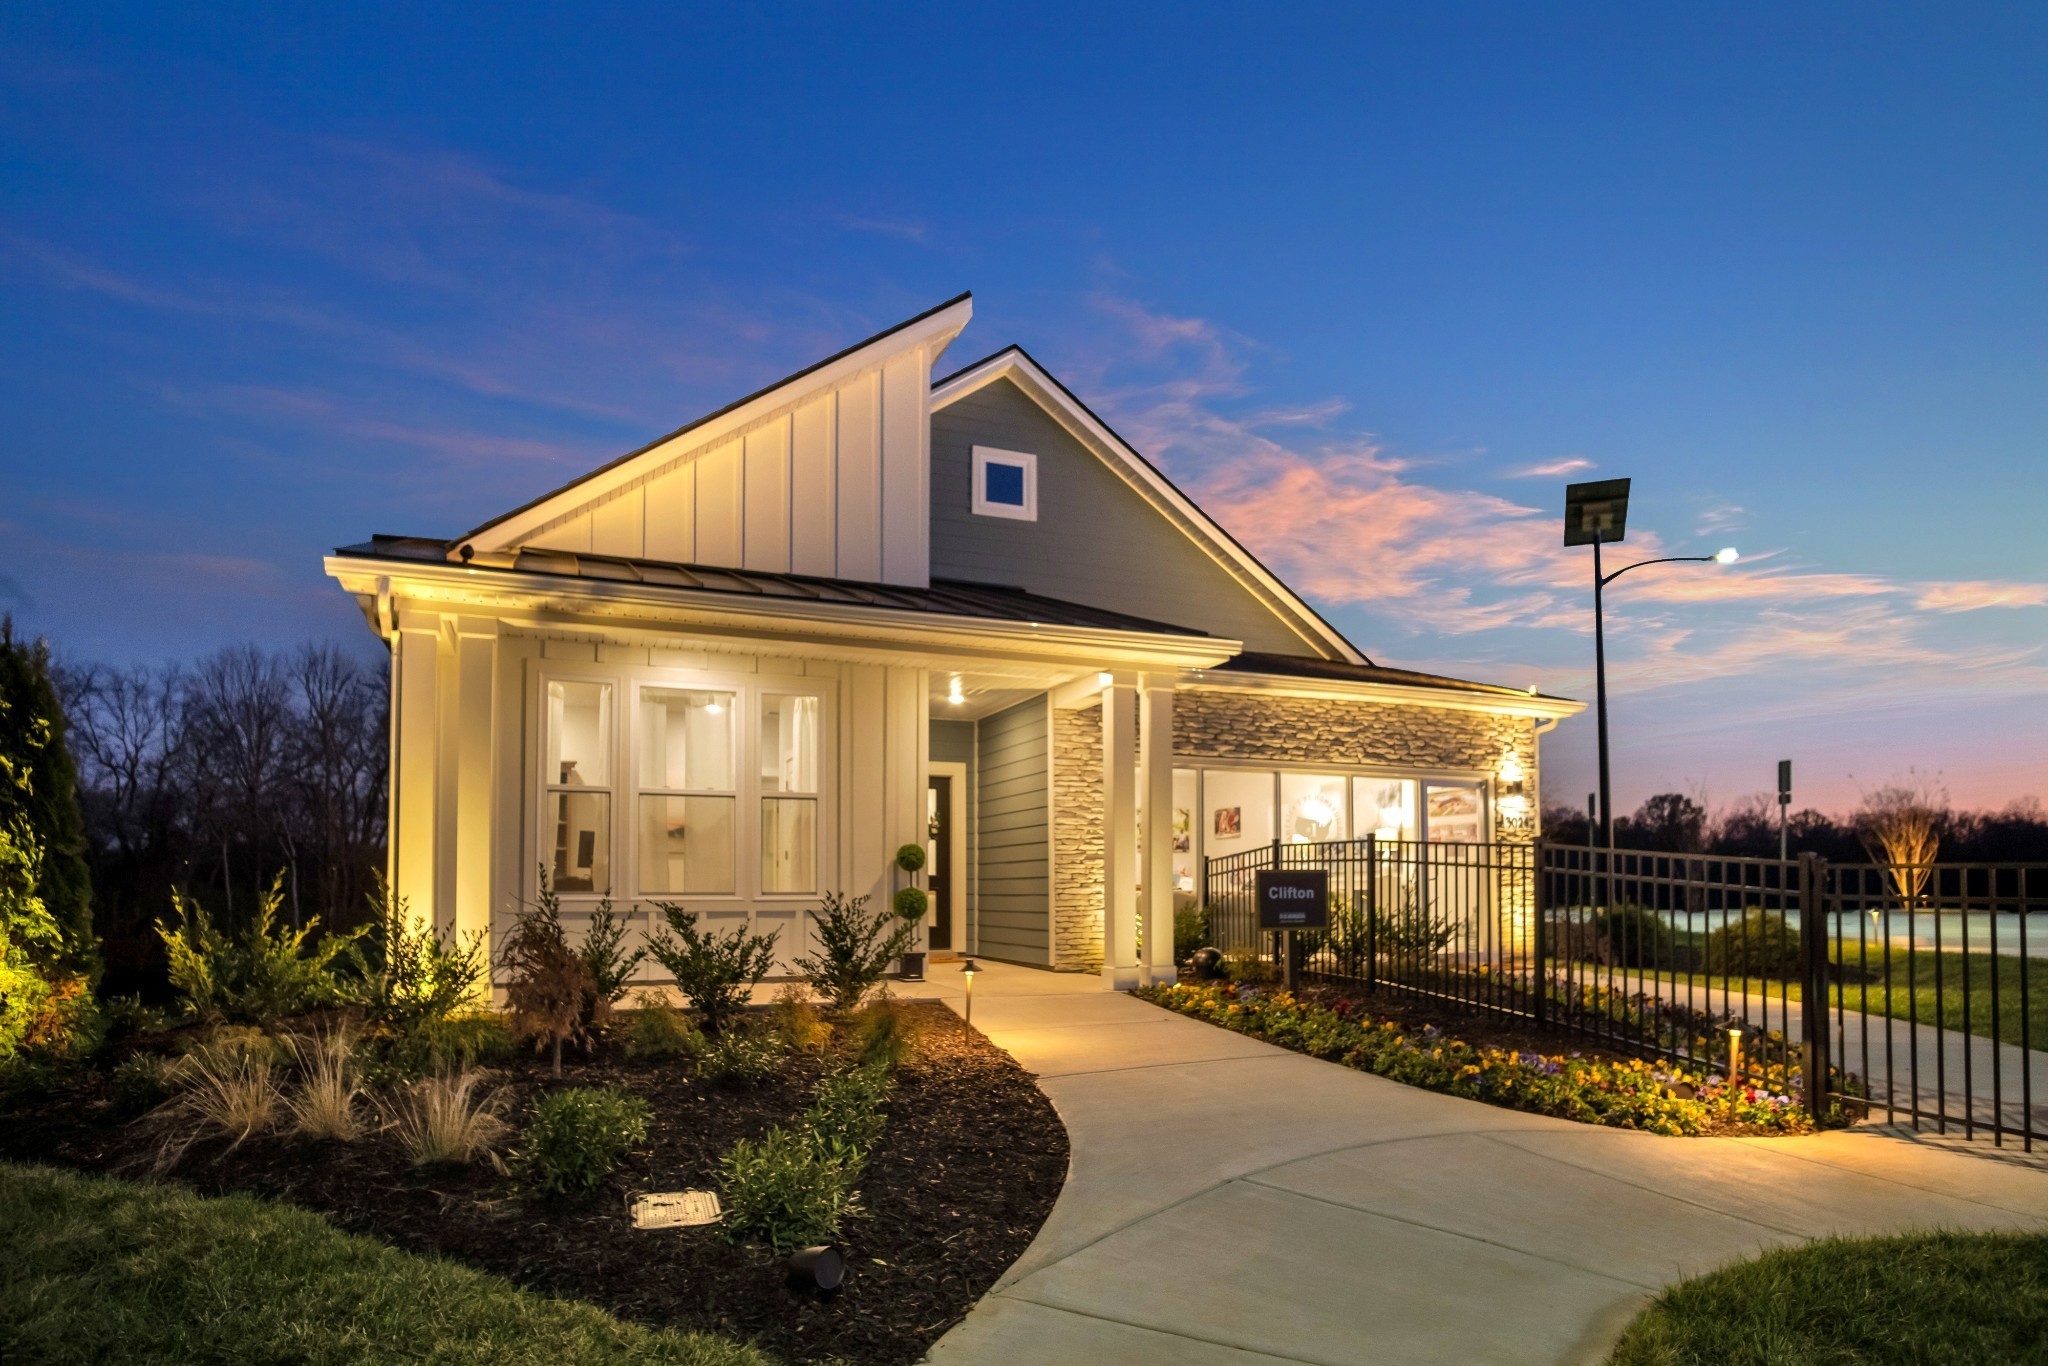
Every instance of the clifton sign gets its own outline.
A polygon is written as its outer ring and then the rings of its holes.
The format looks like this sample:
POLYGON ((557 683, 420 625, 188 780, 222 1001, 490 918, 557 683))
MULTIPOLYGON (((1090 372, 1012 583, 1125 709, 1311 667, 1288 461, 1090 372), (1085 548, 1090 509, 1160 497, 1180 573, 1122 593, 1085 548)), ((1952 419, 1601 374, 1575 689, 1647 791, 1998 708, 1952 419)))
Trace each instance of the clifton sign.
POLYGON ((1256 891, 1259 929, 1264 930, 1326 929, 1329 923, 1328 874, 1326 870, 1256 871, 1256 891))

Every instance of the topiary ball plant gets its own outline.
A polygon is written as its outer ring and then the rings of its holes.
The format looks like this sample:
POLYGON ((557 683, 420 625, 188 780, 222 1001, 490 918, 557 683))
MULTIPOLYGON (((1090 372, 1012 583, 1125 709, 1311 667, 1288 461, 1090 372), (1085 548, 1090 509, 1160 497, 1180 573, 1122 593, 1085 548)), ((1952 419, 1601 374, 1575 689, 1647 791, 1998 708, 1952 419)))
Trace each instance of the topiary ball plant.
POLYGON ((929 901, 926 893, 919 888, 903 888, 896 893, 893 900, 893 907, 896 913, 905 920, 914 921, 922 918, 928 909, 929 901))
POLYGON ((923 846, 913 843, 906 843, 896 852, 895 859, 896 866, 905 872, 916 873, 924 868, 927 858, 926 850, 923 846))

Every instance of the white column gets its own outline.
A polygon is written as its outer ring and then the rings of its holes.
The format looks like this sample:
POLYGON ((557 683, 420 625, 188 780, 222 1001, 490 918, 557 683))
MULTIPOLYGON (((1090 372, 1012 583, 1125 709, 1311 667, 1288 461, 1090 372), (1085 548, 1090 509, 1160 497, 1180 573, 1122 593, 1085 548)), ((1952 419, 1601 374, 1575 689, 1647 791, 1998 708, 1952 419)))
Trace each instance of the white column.
POLYGON ((463 941, 476 932, 488 931, 492 914, 492 876, 496 783, 497 620, 493 618, 462 618, 457 625, 455 660, 458 681, 452 693, 456 704, 452 725, 457 739, 454 769, 454 890, 452 931, 463 941))
POLYGON ((1116 991, 1137 986, 1139 974, 1135 937, 1138 876, 1136 774, 1132 760, 1136 742, 1136 690, 1133 683, 1121 677, 1102 691, 1103 769, 1103 818, 1106 826, 1103 841, 1103 973, 1105 985, 1116 991))
POLYGON ((436 862, 440 804, 438 796, 441 623, 434 614, 400 613, 394 651, 393 771, 390 777, 390 818, 387 835, 392 844, 393 891, 407 902, 411 916, 434 924, 437 910, 436 862))
POLYGON ((1172 853, 1173 781, 1173 679, 1148 679, 1140 695, 1141 720, 1138 782, 1142 792, 1142 844, 1141 908, 1144 948, 1141 978, 1150 985, 1175 981, 1172 853))

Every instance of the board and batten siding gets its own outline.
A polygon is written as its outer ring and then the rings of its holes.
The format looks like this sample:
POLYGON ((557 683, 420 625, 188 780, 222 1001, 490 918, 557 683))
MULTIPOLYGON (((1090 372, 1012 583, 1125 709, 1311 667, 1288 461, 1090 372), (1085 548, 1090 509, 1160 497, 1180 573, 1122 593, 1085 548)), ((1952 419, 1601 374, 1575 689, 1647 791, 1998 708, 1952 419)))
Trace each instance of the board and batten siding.
POLYGON ((888 358, 822 392, 804 394, 740 432, 710 439, 688 432, 653 452, 646 474, 589 504, 568 508, 522 542, 535 548, 917 586, 926 584, 928 353, 915 350, 888 358))
POLYGON ((1042 696, 982 719, 977 728, 974 826, 978 848, 977 951, 987 957, 1041 966, 1050 966, 1049 863, 1049 701, 1042 696))
POLYGON ((1012 382, 1004 378, 952 403, 931 416, 931 576, 1022 588, 1034 593, 1241 640, 1253 651, 1326 655, 1327 649, 1306 639, 1012 382), (975 516, 971 510, 972 448, 978 444, 1037 456, 1037 521, 975 516))
POLYGON ((959 844, 962 854, 964 895, 954 945, 955 950, 968 953, 979 952, 975 939, 976 913, 978 897, 976 820, 979 807, 977 735, 975 723, 934 718, 930 723, 929 758, 932 763, 958 763, 964 765, 967 773, 963 795, 964 827, 959 833, 959 844))

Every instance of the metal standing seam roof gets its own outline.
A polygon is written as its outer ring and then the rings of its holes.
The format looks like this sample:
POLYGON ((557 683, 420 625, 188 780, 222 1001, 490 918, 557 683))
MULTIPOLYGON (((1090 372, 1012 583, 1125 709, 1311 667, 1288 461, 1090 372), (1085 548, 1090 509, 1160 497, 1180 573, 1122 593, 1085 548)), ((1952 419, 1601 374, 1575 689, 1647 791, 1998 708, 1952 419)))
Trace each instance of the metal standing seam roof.
MULTIPOLYGON (((939 579, 926 588, 554 550, 522 549, 510 555, 478 556, 469 566, 527 575, 625 583, 726 595, 848 605, 985 620, 1207 638, 1206 632, 1033 594, 1018 588, 939 579)), ((395 560, 460 567, 447 554, 456 543, 417 537, 375 536, 369 542, 337 548, 336 554, 353 558, 395 560)))
MULTIPOLYGON (((937 578, 926 588, 555 550, 523 549, 513 553, 476 556, 467 567, 531 576, 622 583, 724 595, 877 608, 904 612, 1014 623, 1208 638, 1207 632, 1034 594, 1018 588, 937 578)), ((1211 674, 1247 674, 1435 689, 1507 699, 1532 696, 1523 690, 1401 669, 1313 657, 1246 651, 1208 669, 1211 674)), ((448 555, 460 542, 421 537, 379 535, 364 543, 337 548, 336 554, 350 558, 462 567, 448 555)))

